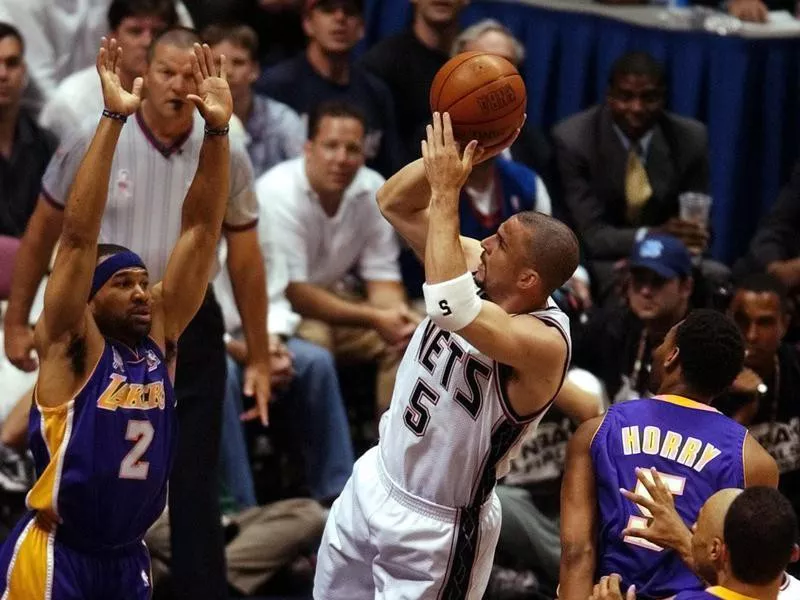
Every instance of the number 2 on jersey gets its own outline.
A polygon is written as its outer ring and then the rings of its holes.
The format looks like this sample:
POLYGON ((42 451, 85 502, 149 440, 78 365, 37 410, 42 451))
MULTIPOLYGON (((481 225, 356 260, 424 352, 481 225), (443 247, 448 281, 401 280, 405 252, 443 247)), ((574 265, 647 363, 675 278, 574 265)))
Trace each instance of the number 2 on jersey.
MULTIPOLYGON (((659 472, 659 476, 661 480, 673 496, 683 495, 686 481, 685 477, 676 476, 659 472)), ((648 524, 648 518, 652 518, 652 513, 644 507, 637 504, 637 507, 644 516, 630 515, 626 528, 642 529, 646 529, 648 524)), ((663 548, 655 544, 644 539, 625 535, 624 540, 625 542, 658 552, 662 552, 663 548)), ((642 482, 637 479, 637 483, 634 493, 645 498, 652 499, 650 494, 642 482)), ((650 482, 654 482, 652 474, 649 470, 645 470, 644 474, 650 482)))
POLYGON ((152 442, 154 434, 154 429, 152 423, 146 420, 128 420, 125 440, 135 442, 135 444, 122 460, 119 471, 119 478, 128 479, 143 480, 147 478, 149 467, 149 462, 140 460, 152 442))

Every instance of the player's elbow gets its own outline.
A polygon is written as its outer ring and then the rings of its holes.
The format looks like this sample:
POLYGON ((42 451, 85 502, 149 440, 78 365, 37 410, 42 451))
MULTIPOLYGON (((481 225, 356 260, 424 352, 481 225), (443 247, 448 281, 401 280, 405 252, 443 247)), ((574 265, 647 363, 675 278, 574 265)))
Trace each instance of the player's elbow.
POLYGON ((595 548, 591 540, 562 540, 561 565, 562 573, 566 572, 575 573, 581 571, 581 567, 590 569, 594 569, 595 553, 595 548))

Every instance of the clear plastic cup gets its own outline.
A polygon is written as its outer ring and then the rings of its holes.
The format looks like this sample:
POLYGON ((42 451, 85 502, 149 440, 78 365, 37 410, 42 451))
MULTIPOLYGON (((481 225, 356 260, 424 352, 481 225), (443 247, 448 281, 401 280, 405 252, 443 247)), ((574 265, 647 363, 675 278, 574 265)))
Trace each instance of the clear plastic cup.
POLYGON ((687 192, 679 195, 679 200, 680 210, 679 215, 681 220, 693 222, 703 226, 707 226, 709 221, 712 198, 706 194, 694 192, 687 192))

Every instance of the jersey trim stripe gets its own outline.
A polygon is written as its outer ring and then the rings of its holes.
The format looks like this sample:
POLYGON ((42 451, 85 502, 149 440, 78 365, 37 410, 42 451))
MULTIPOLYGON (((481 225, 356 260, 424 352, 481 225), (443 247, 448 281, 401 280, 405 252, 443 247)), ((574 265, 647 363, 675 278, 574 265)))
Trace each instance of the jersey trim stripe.
POLYGON ((702 411, 719 413, 719 411, 709 405, 704 404, 681 396, 670 394, 655 396, 655 398, 663 401, 683 407, 702 411))
POLYGON ((466 600, 472 577, 472 572, 477 554, 480 533, 481 507, 468 507, 459 509, 459 511, 455 549, 445 580, 444 586, 439 598, 443 600, 466 600))
POLYGON ((43 186, 41 189, 41 193, 42 197, 46 200, 46 202, 58 210, 64 211, 65 206, 58 202, 47 189, 43 186))
POLYGON ((188 130, 177 139, 169 146, 164 145, 158 140, 153 132, 147 125, 143 118, 141 110, 136 111, 136 121, 138 125, 148 142, 163 156, 167 158, 180 151, 182 147, 190 137, 194 126, 194 119, 192 119, 192 123, 188 130))
POLYGON ((495 486, 497 480, 496 471, 498 463, 511 449, 526 429, 526 425, 519 425, 507 420, 501 420, 492 433, 489 450, 484 460, 483 468, 473 495, 470 507, 479 509, 489 497, 495 486))
POLYGON ((9 596, 11 592, 12 578, 21 547, 25 539, 29 533, 30 528, 35 524, 35 516, 29 515, 30 521, 28 522, 18 538, 15 544, 11 559, 9 563, 8 569, 5 575, 6 579, 6 588, 1 600, 8 600, 9 596))
POLYGON ((241 225, 231 225, 224 223, 222 227, 225 231, 234 233, 246 231, 251 229, 257 226, 258 222, 258 218, 257 218, 249 222, 241 225))
POLYGON ((35 516, 31 515, 31 519, 17 541, 9 567, 6 591, 2 600, 24 598, 32 600, 51 600, 51 589, 52 574, 48 564, 48 550, 50 534, 37 526, 35 516))

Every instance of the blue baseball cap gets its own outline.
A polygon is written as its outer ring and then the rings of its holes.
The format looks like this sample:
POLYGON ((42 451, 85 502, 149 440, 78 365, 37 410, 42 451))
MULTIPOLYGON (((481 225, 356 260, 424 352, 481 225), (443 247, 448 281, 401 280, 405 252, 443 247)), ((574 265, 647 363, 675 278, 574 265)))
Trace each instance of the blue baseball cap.
POLYGON ((635 244, 631 254, 629 264, 630 268, 644 268, 650 270, 667 279, 672 279, 678 277, 684 278, 690 275, 692 271, 692 263, 690 253, 682 241, 670 235, 662 234, 649 234, 635 244))

